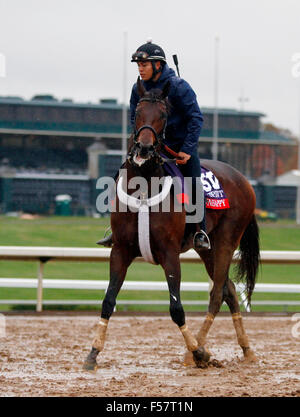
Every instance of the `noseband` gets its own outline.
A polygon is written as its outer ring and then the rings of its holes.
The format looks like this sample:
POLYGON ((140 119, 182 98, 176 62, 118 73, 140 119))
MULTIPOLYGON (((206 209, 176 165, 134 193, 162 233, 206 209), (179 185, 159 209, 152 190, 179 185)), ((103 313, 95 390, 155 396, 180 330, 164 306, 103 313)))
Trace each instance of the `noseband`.
POLYGON ((141 126, 138 130, 135 130, 134 142, 136 146, 138 143, 139 145, 138 138, 142 130, 148 129, 152 131, 155 137, 155 142, 153 146, 154 146, 155 149, 158 145, 160 145, 161 140, 163 140, 165 136, 165 134, 166 120, 165 123, 163 130, 161 134, 157 134, 156 130, 150 125, 145 125, 141 126))

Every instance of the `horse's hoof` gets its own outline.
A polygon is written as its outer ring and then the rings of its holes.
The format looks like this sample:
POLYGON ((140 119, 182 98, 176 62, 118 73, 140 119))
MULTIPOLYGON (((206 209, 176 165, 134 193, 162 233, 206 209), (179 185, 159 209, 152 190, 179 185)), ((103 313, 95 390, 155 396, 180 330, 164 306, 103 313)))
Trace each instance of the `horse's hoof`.
POLYGON ((83 370, 90 371, 96 371, 98 367, 97 364, 97 362, 85 361, 83 365, 83 370))
POLYGON ((205 369, 209 367, 209 362, 206 362, 202 360, 195 360, 194 358, 194 365, 195 363, 197 368, 205 369))
POLYGON ((245 348, 244 350, 243 348, 244 358, 244 362, 250 363, 253 362, 257 362, 258 360, 256 356, 253 351, 249 348, 245 348))
POLYGON ((194 361, 192 352, 188 351, 187 350, 184 356, 183 363, 184 366, 189 366, 194 364, 194 361))
POLYGON ((197 367, 201 368, 205 368, 209 365, 208 364, 210 358, 210 354, 206 351, 204 347, 198 347, 198 349, 197 350, 192 352, 194 361, 197 367))
POLYGON ((85 360, 83 367, 84 370, 91 371, 96 371, 97 369, 97 363, 96 359, 99 352, 96 348, 93 347, 88 355, 85 360))

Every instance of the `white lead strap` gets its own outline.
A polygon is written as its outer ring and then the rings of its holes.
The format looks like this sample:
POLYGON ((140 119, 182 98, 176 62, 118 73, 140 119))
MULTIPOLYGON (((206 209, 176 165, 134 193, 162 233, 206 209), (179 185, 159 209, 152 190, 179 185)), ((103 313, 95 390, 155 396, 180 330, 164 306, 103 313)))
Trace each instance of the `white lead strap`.
POLYGON ((146 204, 142 204, 139 209, 138 216, 138 232, 139 244, 140 250, 144 260, 152 264, 158 264, 154 260, 151 250, 150 241, 150 223, 149 208, 146 204))
POLYGON ((162 190, 160 193, 148 199, 141 200, 127 194, 123 189, 123 179, 122 175, 119 179, 117 187, 117 194, 120 202, 132 209, 138 209, 138 232, 139 246, 142 256, 145 261, 154 264, 158 264, 154 260, 151 250, 150 241, 150 223, 149 208, 159 204, 166 198, 170 191, 173 180, 170 176, 165 177, 165 179, 162 190))

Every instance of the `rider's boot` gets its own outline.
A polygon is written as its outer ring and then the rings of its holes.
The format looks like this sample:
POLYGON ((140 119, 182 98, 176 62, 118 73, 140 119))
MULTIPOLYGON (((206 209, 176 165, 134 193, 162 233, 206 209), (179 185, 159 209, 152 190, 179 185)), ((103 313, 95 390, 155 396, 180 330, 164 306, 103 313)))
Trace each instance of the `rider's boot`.
POLYGON ((193 243, 195 249, 204 249, 208 250, 211 249, 210 239, 209 238, 206 232, 206 225, 205 210, 203 219, 200 224, 200 231, 194 234, 193 243))
POLYGON ((108 227, 105 232, 104 238, 103 238, 96 242, 96 244, 105 246, 106 247, 112 247, 113 243, 112 238, 112 233, 110 233, 108 234, 109 231, 111 231, 111 227, 108 227))
POLYGON ((112 234, 109 234, 109 235, 100 240, 96 242, 98 245, 102 245, 106 247, 112 247, 113 242, 112 241, 112 234))
POLYGON ((211 249, 210 239, 209 238, 205 231, 201 229, 200 232, 196 232, 193 239, 193 245, 195 249, 204 249, 208 250, 211 249))

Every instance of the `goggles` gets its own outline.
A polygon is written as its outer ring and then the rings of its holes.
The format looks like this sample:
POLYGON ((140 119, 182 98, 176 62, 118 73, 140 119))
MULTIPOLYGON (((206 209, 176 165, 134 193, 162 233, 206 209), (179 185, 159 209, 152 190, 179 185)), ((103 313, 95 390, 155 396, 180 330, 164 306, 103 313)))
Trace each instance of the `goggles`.
POLYGON ((161 61, 166 62, 166 61, 165 57, 157 55, 150 55, 146 52, 142 51, 136 51, 132 56, 131 62, 146 61, 161 61))
POLYGON ((132 58, 131 62, 133 62, 141 60, 146 60, 149 56, 146 52, 142 51, 138 51, 133 54, 132 53, 132 58))

